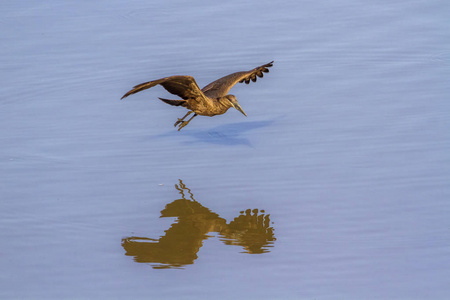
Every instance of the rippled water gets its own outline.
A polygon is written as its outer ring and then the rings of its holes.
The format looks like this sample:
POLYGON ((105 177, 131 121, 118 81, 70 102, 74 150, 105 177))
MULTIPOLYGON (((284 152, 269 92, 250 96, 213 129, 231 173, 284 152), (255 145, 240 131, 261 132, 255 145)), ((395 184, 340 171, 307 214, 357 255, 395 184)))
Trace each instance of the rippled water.
POLYGON ((1 63, 0 156, 0 299, 364 299, 448 299, 450 295, 450 220, 450 156, 449 79, 450 39, 448 32, 450 5, 444 1, 385 1, 369 4, 350 0, 342 2, 230 2, 218 4, 179 1, 161 4, 133 2, 51 2, 22 4, 10 1, 2 3, 0 59, 1 63), (247 70, 275 59, 271 72, 255 83, 235 86, 232 91, 248 115, 247 119, 234 109, 214 118, 198 117, 178 133, 172 124, 187 111, 158 101, 169 94, 159 86, 120 101, 120 97, 135 84, 175 74, 193 75, 201 86, 232 72, 247 70))

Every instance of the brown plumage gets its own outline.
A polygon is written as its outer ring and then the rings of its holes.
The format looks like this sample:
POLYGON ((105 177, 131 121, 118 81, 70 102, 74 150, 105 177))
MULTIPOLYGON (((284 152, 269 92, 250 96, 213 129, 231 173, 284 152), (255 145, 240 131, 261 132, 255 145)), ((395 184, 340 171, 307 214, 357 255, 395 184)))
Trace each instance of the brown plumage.
POLYGON ((163 86, 167 91, 180 97, 183 100, 174 100, 159 98, 161 100, 173 106, 181 106, 185 107, 190 111, 182 118, 177 120, 173 126, 179 125, 178 131, 188 124, 192 119, 198 115, 209 116, 213 116, 223 114, 232 106, 246 116, 234 95, 228 95, 229 90, 238 82, 247 84, 251 81, 255 82, 258 77, 263 77, 263 73, 269 72, 268 68, 273 65, 273 62, 260 66, 249 71, 238 72, 228 75, 210 83, 201 90, 193 77, 176 75, 167 77, 152 81, 147 82, 137 85, 131 90, 126 93, 121 99, 125 98, 140 91, 159 85, 163 86), (190 113, 194 112, 194 115, 187 121, 183 121, 190 113))

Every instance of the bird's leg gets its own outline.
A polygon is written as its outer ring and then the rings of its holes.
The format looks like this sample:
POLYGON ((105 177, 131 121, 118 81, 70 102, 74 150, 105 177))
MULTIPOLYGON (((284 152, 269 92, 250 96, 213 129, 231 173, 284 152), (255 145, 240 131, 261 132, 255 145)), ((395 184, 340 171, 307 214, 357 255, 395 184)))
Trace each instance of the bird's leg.
POLYGON ((179 127, 178 130, 179 131, 189 123, 193 118, 197 116, 196 112, 188 121, 182 121, 182 122, 179 127))
POLYGON ((194 111, 189 111, 184 117, 180 119, 179 117, 176 123, 175 121, 174 127, 175 127, 179 124, 185 121, 183 120, 194 111))

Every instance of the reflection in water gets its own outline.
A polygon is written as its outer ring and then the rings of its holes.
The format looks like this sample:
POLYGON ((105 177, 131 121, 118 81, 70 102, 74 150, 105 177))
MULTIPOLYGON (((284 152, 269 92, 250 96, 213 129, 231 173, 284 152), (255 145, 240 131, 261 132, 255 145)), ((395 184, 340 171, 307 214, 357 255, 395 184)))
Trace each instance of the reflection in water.
POLYGON ((142 237, 127 237, 122 240, 122 245, 126 251, 126 255, 133 256, 136 262, 153 263, 153 268, 172 268, 181 267, 188 264, 193 264, 202 245, 203 241, 209 237, 208 232, 218 232, 221 240, 226 245, 238 245, 244 248, 244 252, 253 254, 269 252, 268 248, 272 246, 275 239, 273 229, 270 225, 270 217, 262 210, 257 209, 244 211, 229 224, 217 214, 212 212, 195 200, 191 191, 181 182, 175 186, 182 197, 168 204, 161 212, 161 217, 176 217, 177 219, 165 233, 165 235, 157 239, 142 237), (187 198, 186 193, 190 194, 187 198))
POLYGON ((265 247, 269 242, 273 242, 274 238, 273 229, 270 225, 270 220, 269 215, 265 215, 263 210, 259 211, 263 214, 258 214, 258 209, 251 210, 247 209, 245 213, 241 211, 241 215, 237 217, 232 221, 220 232, 224 243, 228 245, 239 245, 244 247, 247 253, 264 253, 269 251, 265 247))

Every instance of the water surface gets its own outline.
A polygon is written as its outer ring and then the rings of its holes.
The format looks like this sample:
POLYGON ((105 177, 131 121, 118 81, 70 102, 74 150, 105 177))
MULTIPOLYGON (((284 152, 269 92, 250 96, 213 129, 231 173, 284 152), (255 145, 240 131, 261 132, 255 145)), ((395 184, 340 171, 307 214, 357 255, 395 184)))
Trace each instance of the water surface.
POLYGON ((9 0, 0 4, 3 17, 0 22, 1 46, 0 155, 0 298, 5 299, 261 299, 449 299, 450 205, 449 79, 450 39, 448 32, 450 5, 444 1, 383 1, 370 4, 349 0, 311 3, 292 1, 231 2, 207 5, 198 1, 158 4, 123 1, 82 3, 73 1, 20 4, 9 0), (255 83, 235 86, 232 91, 248 115, 247 119, 235 110, 214 118, 198 117, 178 133, 172 124, 187 111, 156 100, 169 94, 159 86, 120 101, 120 97, 137 83, 177 74, 193 75, 201 87, 228 73, 250 69, 275 59, 272 71, 255 83))

